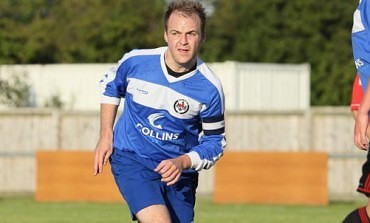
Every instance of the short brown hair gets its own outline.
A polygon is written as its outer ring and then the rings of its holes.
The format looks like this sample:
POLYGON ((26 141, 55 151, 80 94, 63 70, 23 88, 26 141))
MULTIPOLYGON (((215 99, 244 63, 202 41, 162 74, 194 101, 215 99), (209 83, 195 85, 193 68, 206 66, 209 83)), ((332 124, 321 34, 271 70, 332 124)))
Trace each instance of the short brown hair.
POLYGON ((188 0, 172 0, 168 5, 164 15, 165 29, 167 32, 169 18, 173 12, 177 11, 186 15, 187 16, 195 14, 196 16, 197 14, 200 19, 201 23, 201 32, 203 37, 205 36, 206 18, 206 14, 205 9, 202 4, 196 1, 188 0))

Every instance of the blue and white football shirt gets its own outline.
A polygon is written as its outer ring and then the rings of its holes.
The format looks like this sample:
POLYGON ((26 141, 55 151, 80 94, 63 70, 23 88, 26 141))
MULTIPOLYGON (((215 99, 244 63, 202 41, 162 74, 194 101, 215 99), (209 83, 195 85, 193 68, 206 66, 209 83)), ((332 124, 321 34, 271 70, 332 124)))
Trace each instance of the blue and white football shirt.
POLYGON ((164 60, 164 53, 168 47, 143 50, 134 50, 124 55, 117 66, 109 71, 100 82, 102 89, 102 103, 119 105, 121 98, 125 98, 123 111, 114 128, 114 149, 132 151, 141 156, 159 162, 165 159, 174 158, 186 153, 192 161, 192 168, 198 170, 210 168, 222 156, 224 147, 226 146, 225 135, 224 110, 224 96, 220 80, 216 76, 198 57, 195 70, 177 78, 168 74, 164 60))
POLYGON ((370 27, 369 23, 370 9, 370 4, 368 0, 361 0, 353 16, 352 41, 352 46, 355 64, 361 80, 363 90, 365 91, 367 87, 370 76, 370 27))

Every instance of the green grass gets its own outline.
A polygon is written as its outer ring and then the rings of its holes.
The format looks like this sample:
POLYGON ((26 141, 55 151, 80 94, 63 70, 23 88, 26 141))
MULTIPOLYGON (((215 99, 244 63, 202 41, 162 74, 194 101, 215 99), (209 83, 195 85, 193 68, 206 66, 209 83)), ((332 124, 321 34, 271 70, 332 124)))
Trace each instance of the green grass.
MULTIPOLYGON (((364 202, 334 202, 327 206, 282 205, 253 205, 249 204, 243 205, 225 205, 215 204, 208 198, 198 198, 196 209, 196 223, 271 223, 313 223, 340 223, 347 214, 355 208, 364 205, 364 202)), ((125 204, 117 203, 86 203, 80 202, 76 203, 66 202, 36 202, 31 198, 0 198, 0 223, 120 223, 131 222, 128 209, 125 204)))

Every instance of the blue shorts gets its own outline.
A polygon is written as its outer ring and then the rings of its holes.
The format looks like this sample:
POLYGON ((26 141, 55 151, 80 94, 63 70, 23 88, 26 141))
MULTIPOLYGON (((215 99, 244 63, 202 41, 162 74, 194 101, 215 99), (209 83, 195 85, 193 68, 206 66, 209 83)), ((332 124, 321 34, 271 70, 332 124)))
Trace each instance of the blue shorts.
POLYGON ((178 182, 171 186, 167 186, 165 182, 161 182, 161 176, 157 173, 154 170, 158 163, 149 159, 141 157, 132 152, 114 149, 112 156, 110 157, 111 169, 117 185, 121 193, 128 205, 132 215, 132 219, 136 220, 135 214, 142 209, 149 206, 157 204, 165 205, 168 209, 173 223, 190 223, 194 221, 195 194, 198 183, 198 172, 192 170, 183 172, 178 182))

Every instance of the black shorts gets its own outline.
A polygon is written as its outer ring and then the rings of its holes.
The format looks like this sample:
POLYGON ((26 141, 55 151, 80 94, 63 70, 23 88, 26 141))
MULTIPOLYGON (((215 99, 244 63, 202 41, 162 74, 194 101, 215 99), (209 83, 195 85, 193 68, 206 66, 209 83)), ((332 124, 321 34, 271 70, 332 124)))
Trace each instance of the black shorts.
POLYGON ((367 155, 367 159, 365 163, 363 164, 362 169, 362 175, 360 179, 359 185, 357 189, 357 191, 364 194, 368 197, 370 197, 370 150, 367 155))

